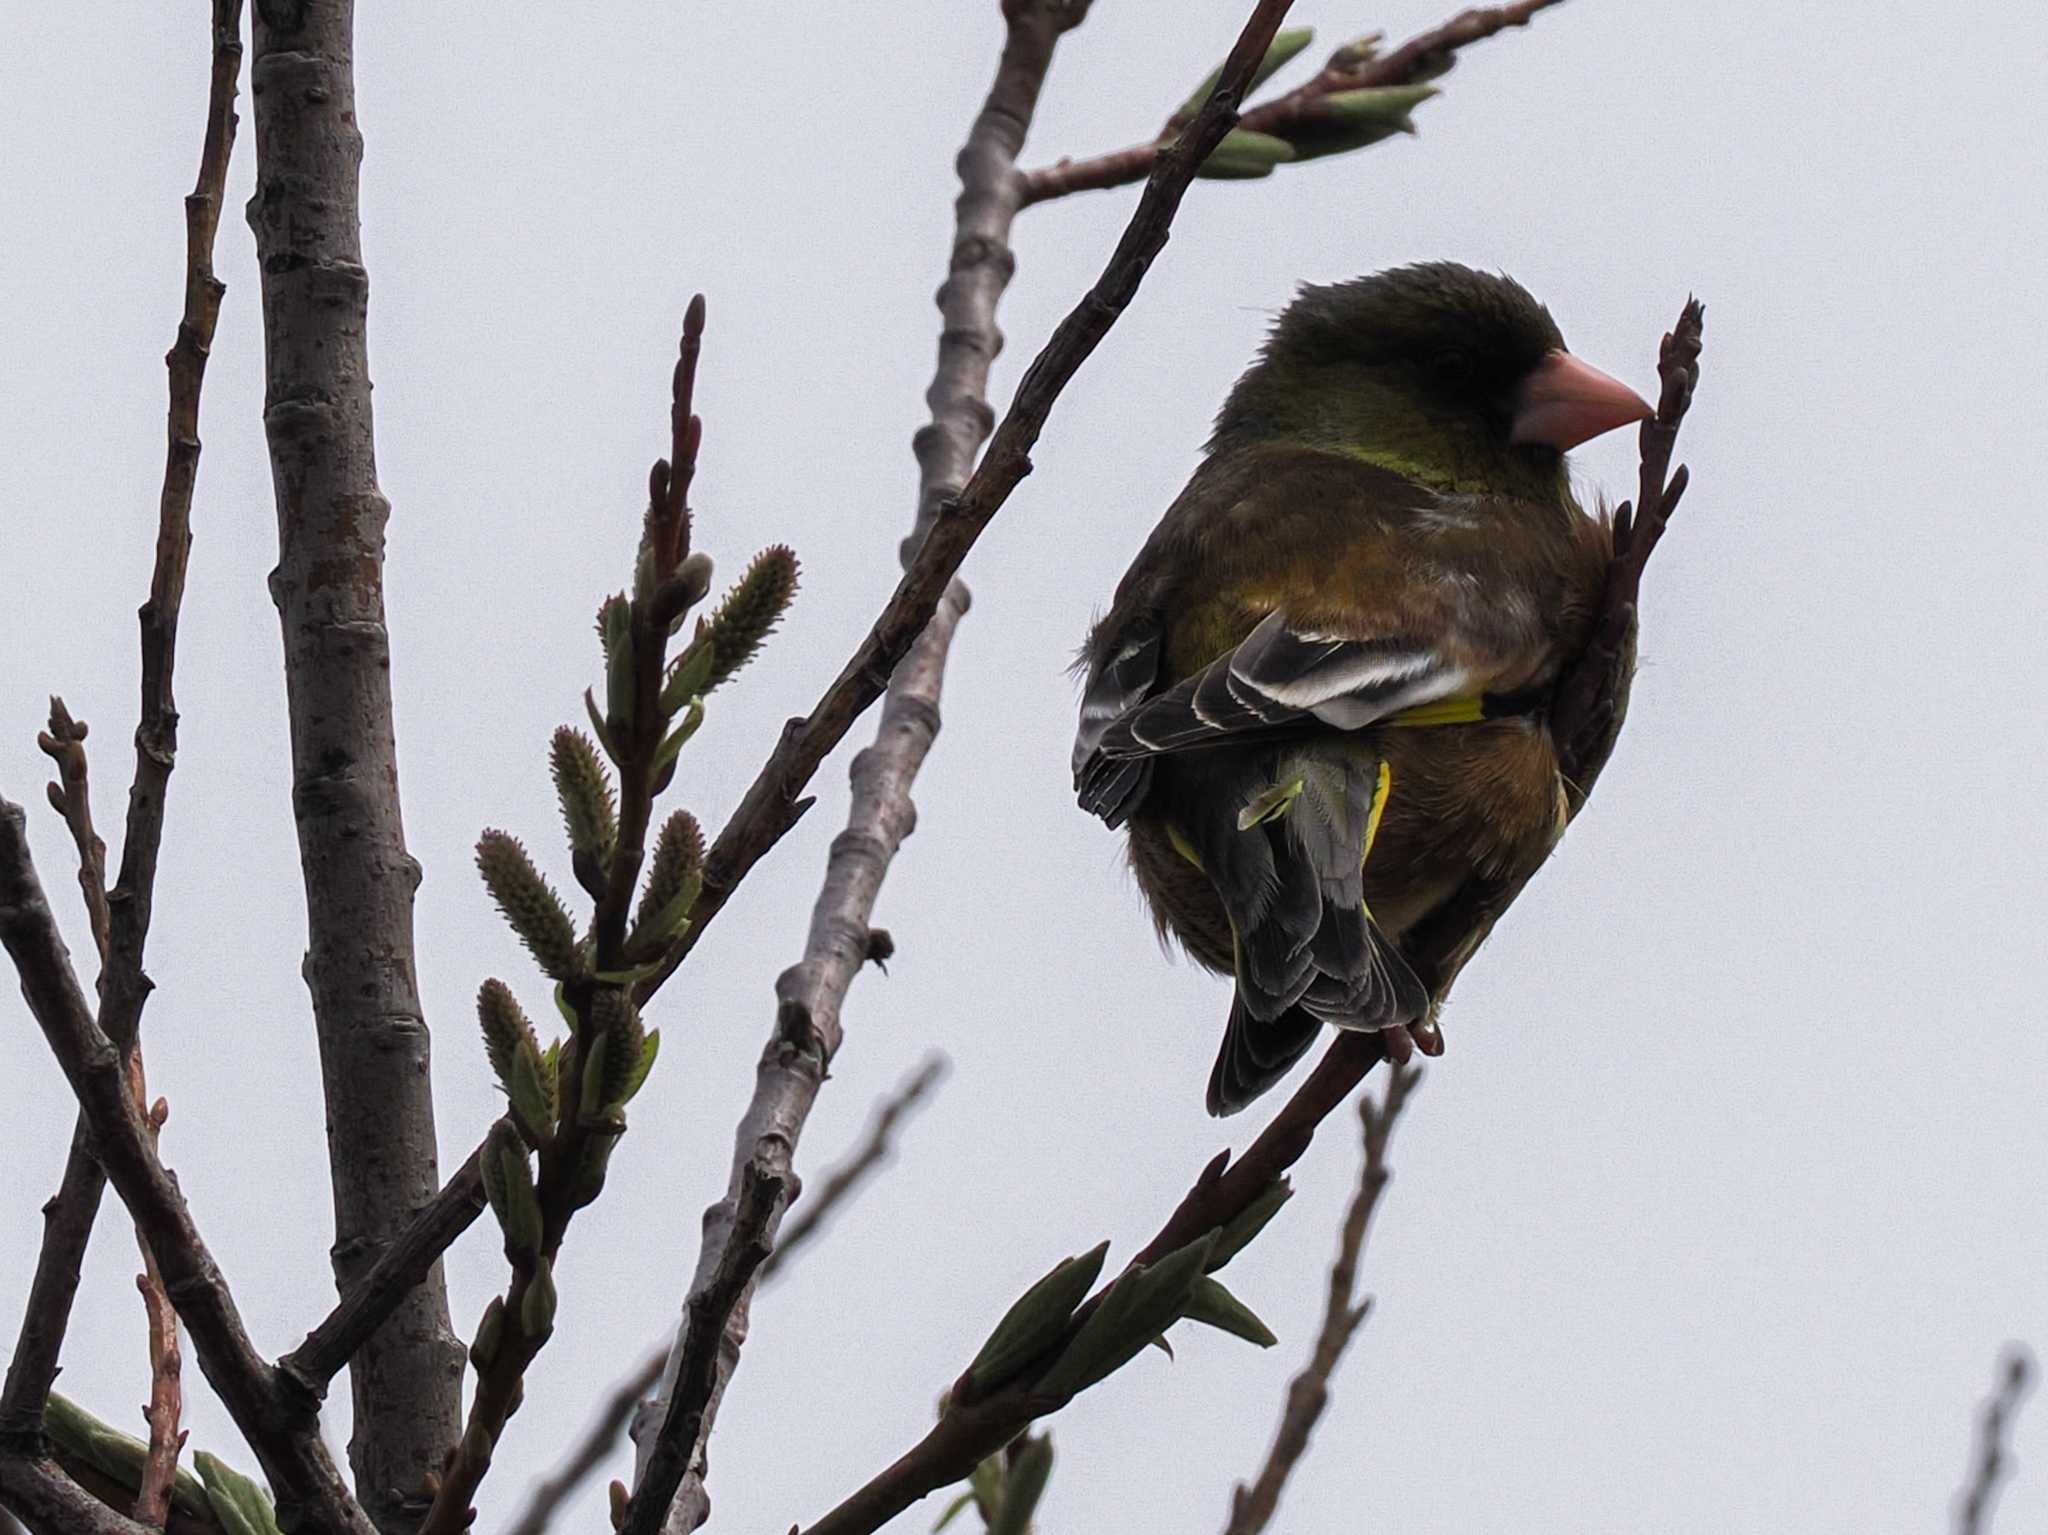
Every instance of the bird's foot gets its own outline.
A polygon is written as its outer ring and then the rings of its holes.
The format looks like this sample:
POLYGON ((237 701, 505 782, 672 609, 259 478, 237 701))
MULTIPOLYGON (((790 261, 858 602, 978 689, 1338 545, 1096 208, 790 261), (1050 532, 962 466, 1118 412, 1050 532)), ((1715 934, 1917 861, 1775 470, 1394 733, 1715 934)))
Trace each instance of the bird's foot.
POLYGON ((1434 1058, 1444 1054, 1444 1042, 1440 1031, 1433 1019, 1424 1019, 1406 1025, 1380 1030, 1380 1036, 1387 1059, 1395 1065, 1407 1066, 1418 1053, 1426 1057, 1434 1058))

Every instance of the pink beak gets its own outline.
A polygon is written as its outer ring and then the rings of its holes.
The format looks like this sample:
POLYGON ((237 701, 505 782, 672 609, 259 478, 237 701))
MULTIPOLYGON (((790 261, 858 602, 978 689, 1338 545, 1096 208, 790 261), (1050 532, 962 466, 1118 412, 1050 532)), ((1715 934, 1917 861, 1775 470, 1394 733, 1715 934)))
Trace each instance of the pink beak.
POLYGON ((1552 350, 1528 376, 1521 388, 1510 439, 1514 445, 1544 444, 1563 452, 1612 429, 1652 416, 1653 408, 1629 387, 1563 350, 1552 350))

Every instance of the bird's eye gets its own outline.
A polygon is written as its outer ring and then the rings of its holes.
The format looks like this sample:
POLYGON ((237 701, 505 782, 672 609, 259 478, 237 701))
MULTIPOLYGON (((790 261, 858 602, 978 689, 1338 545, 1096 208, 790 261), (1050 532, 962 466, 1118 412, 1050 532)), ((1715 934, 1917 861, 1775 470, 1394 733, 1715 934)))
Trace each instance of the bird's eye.
POLYGON ((1427 365, 1431 379, 1441 387, 1456 388, 1469 382, 1473 373, 1472 359, 1466 352, 1453 350, 1438 353, 1432 356, 1427 365))

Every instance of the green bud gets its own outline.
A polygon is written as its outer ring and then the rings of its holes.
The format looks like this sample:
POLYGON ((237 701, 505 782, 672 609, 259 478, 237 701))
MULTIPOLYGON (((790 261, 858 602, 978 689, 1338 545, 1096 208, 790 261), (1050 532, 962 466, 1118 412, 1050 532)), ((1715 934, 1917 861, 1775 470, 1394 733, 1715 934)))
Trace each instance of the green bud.
POLYGON ((970 1490, 959 1495, 948 1504, 933 1527, 933 1535, 937 1535, 953 1522, 957 1515, 976 1500, 974 1492, 970 1490))
POLYGON ((551 1263, 544 1257, 536 1257, 533 1274, 521 1302, 520 1319, 522 1335, 530 1341, 546 1338, 552 1331, 557 1305, 557 1294, 551 1271, 551 1263))
POLYGON ((968 1478, 970 1494, 985 1525, 991 1524, 999 1517, 1004 1489, 1005 1473, 1001 1454, 986 1457, 978 1463, 968 1478))
MULTIPOLYGON (((1312 28, 1285 28, 1277 32, 1260 64, 1247 84, 1240 100, 1248 99, 1267 79, 1309 46, 1314 36, 1312 28)), ((1214 89, 1222 73, 1220 65, 1209 73, 1173 116, 1173 122, 1184 122, 1196 114, 1214 89)))
POLYGON ((1410 114, 1415 107, 1439 93, 1429 84, 1354 89, 1324 95, 1304 111, 1301 121, 1289 131, 1297 160, 1305 161, 1358 149, 1397 134, 1415 132, 1410 114))
POLYGON ((997 1518, 988 1524, 988 1535, 1028 1535, 1031 1518, 1044 1492, 1053 1465, 1053 1451, 1049 1435, 1025 1438, 1021 1449, 1009 1462, 1000 1511, 997 1518))
POLYGON ((581 963, 576 925, 558 895, 535 867, 519 840, 500 830, 487 829, 478 840, 476 859, 486 887, 513 930, 533 955, 545 974, 562 981, 577 973, 581 963))
POLYGON ((602 713, 598 708, 591 689, 586 688, 583 696, 586 707, 586 713, 596 739, 606 755, 615 763, 619 760, 620 754, 602 713))
POLYGON ((503 1297, 493 1296, 487 1304, 470 1346, 469 1359, 479 1374, 489 1369, 501 1349, 505 1328, 505 1310, 503 1297))
POLYGON ((622 1095, 617 1101, 622 1106, 632 1100, 644 1085, 658 1054, 660 1041, 660 1029, 646 1030, 637 1062, 626 1077, 622 1095))
POLYGON ((194 1464, 216 1521, 225 1535, 280 1535, 270 1499, 254 1481, 207 1452, 201 1451, 193 1455, 194 1464))
POLYGON ((702 887, 705 850, 703 832, 690 812, 679 810, 669 816, 659 832, 647 882, 636 911, 634 924, 626 946, 628 956, 639 960, 660 953, 681 934, 702 887))
POLYGON ((595 873, 594 897, 602 895, 604 874, 616 842, 617 816, 613 787, 593 741, 581 732, 564 725, 556 730, 551 741, 551 769, 567 836, 577 863, 581 882, 589 889, 592 881, 582 877, 585 864, 595 873))
POLYGON ((480 987, 476 1005, 490 1063, 513 1109, 534 1140, 544 1140, 551 1133, 556 1115, 552 1067, 540 1048, 531 1023, 504 982, 492 978, 480 987))
POLYGON ((1342 45, 1332 53, 1326 67, 1333 72, 1346 73, 1359 69, 1378 56, 1385 32, 1376 31, 1354 39, 1342 45))
POLYGON ((606 724, 614 742, 630 737, 633 731, 635 650, 632 628, 632 608, 627 598, 621 593, 607 599, 598 613, 606 667, 607 699, 606 724))
POLYGON ((1226 134, 1196 174, 1207 179, 1257 179, 1270 175, 1275 166, 1296 159, 1295 146, 1286 139, 1238 127, 1226 134))
POLYGON ((1183 1313, 1187 1319, 1217 1328, 1265 1348, 1277 1343, 1277 1338, 1262 1320, 1214 1278, 1203 1276, 1193 1287, 1183 1313))
POLYGON ((1073 1341, 1032 1389, 1037 1394, 1065 1399, 1100 1381, 1144 1350, 1180 1314, 1215 1245, 1216 1233, 1212 1232, 1149 1266, 1130 1269, 1111 1286, 1073 1341))
POLYGON ((1224 1266, 1257 1236, 1291 1197, 1293 1191, 1289 1180, 1283 1176, 1267 1186, 1235 1217, 1219 1229, 1209 1264, 1209 1272, 1215 1272, 1224 1266))
POLYGON ((710 645, 712 657, 702 685, 692 691, 705 696, 721 685, 756 655, 794 597, 798 585, 799 567, 795 554, 786 546, 776 545, 758 553, 739 582, 727 594, 708 620, 699 625, 697 639, 710 645))
POLYGON ((510 1105, 535 1142, 544 1142, 552 1135, 558 1115, 554 1083, 535 1041, 528 1038, 521 1041, 513 1060, 513 1074, 507 1093, 510 1105))
POLYGON ((602 1191, 610 1158, 620 1138, 619 1133, 599 1126, 585 1135, 579 1158, 568 1183, 568 1199, 572 1208, 580 1209, 592 1202, 602 1191))
POLYGON ((542 1238, 543 1223, 527 1147, 517 1131, 499 1121, 487 1135, 479 1165, 485 1192, 503 1232, 507 1257, 516 1260, 538 1254, 542 1238))
POLYGON ((1002 1386, 1057 1340, 1099 1277, 1109 1245, 1107 1240, 1085 1253, 1063 1260, 1025 1292, 1007 1311, 966 1371, 966 1380, 974 1394, 984 1395, 1002 1386))
POLYGON ((646 1034, 637 1008, 624 990, 607 987, 594 991, 590 1004, 590 1023, 593 1036, 592 1053, 584 1075, 583 1096, 586 1113, 605 1114, 615 1112, 625 1100, 641 1060, 646 1034))

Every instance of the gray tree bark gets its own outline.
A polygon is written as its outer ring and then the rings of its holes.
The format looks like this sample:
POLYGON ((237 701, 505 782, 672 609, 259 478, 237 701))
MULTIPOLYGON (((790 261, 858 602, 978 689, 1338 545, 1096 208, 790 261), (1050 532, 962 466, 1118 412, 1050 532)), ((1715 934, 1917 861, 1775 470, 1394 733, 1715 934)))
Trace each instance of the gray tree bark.
MULTIPOLYGON (((260 258, 266 350, 265 420, 277 507, 280 557, 270 583, 284 633, 295 809, 309 919, 305 968, 321 1056, 336 1233, 331 1259, 338 1287, 345 1291, 439 1189, 428 1046, 415 973, 412 916, 420 870, 405 848, 400 810, 381 577, 388 504, 376 482, 366 341, 367 277, 360 252, 358 173, 363 144, 354 115, 351 0, 257 0, 251 73, 258 183, 248 211, 260 258)), ((359 1500, 384 1532, 411 1531, 427 1509, 424 1486, 458 1436, 463 1349, 452 1332, 439 1264, 350 1363, 355 1425, 349 1449, 359 1500)))

